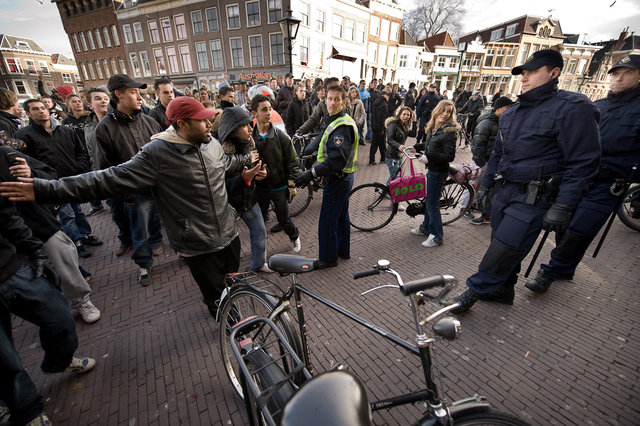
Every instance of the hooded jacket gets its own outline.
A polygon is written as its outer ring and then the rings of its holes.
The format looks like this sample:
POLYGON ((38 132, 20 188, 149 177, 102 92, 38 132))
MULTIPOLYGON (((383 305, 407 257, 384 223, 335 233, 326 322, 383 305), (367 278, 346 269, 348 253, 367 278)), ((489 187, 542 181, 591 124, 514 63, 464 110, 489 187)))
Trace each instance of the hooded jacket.
POLYGON ((449 173, 449 163, 454 161, 456 148, 457 136, 457 132, 461 129, 461 125, 447 123, 433 132, 432 130, 427 133, 425 143, 415 145, 416 149, 420 150, 424 150, 428 160, 428 170, 440 173, 449 173))
POLYGON ((400 146, 405 144, 407 137, 415 137, 417 133, 417 123, 413 122, 409 128, 401 124, 400 120, 390 116, 385 122, 386 132, 387 149, 385 154, 386 158, 395 159, 400 158, 401 154, 399 150, 400 146))
POLYGON ((498 123, 499 119, 493 110, 484 113, 478 118, 478 122, 473 134, 472 147, 473 160, 478 166, 483 167, 487 162, 491 153, 498 130, 498 123))
POLYGON ((185 140, 171 127, 165 131, 152 136, 152 141, 144 146, 133 158, 123 164, 106 169, 56 181, 34 179, 34 186, 37 202, 63 202, 78 201, 83 202, 110 197, 129 192, 150 191, 153 195, 170 243, 174 250, 183 255, 191 256, 218 251, 227 246, 237 235, 236 225, 237 215, 228 203, 224 177, 226 172, 240 169, 243 165, 238 157, 224 155, 221 145, 213 139, 208 144, 194 145, 185 140))
POLYGON ((0 131, 4 131, 6 137, 10 138, 13 137, 14 133, 18 131, 20 126, 20 119, 14 115, 9 113, 5 111, 0 111, 0 131))

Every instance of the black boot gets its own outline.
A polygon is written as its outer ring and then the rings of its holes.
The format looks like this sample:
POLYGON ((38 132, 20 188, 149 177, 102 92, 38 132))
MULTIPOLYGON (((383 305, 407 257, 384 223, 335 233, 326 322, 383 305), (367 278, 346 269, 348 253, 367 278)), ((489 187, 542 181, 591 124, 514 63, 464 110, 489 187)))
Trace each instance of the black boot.
POLYGON ((453 313, 459 314, 468 311, 475 303, 479 298, 478 294, 473 291, 473 290, 469 288, 464 292, 453 299, 454 304, 456 302, 460 304, 460 306, 450 311, 453 313))
POLYGON ((546 292, 554 280, 554 278, 547 274, 543 270, 539 270, 535 279, 529 280, 525 285, 525 287, 534 292, 538 294, 542 294, 546 292))
POLYGON ((482 299, 483 300, 487 301, 500 303, 508 305, 513 305, 514 297, 515 299, 515 294, 514 287, 510 285, 507 285, 502 288, 496 292, 482 299))

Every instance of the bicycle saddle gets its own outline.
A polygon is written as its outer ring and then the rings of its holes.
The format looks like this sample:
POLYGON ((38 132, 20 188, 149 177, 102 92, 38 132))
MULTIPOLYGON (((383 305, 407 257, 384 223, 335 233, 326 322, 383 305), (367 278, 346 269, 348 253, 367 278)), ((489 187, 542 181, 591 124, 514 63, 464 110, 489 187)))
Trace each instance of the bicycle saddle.
POLYGON ((318 260, 297 255, 277 254, 270 257, 269 262, 269 268, 283 275, 296 273, 295 274, 310 272, 318 267, 318 260))
POLYGON ((353 374, 345 371, 330 371, 315 377, 308 381, 293 395, 284 408, 280 425, 285 426, 303 425, 308 426, 346 425, 360 426, 371 425, 371 411, 364 387, 360 380, 353 374))

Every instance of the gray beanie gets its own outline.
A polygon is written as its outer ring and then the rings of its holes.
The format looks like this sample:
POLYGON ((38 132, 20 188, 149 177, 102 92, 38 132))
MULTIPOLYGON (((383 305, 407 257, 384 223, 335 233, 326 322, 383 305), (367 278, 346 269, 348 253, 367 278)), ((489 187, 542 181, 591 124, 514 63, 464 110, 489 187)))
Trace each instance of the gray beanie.
POLYGON ((219 141, 223 142, 227 139, 229 135, 235 131, 235 129, 241 126, 252 122, 253 118, 244 107, 235 106, 227 108, 223 111, 220 121, 218 131, 219 141))

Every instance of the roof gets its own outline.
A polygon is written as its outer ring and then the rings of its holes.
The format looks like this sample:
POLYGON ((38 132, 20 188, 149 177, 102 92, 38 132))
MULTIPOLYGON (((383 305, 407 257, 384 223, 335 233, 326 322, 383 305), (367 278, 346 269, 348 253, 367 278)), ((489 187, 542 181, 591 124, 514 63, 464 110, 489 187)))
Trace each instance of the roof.
POLYGON ((10 50, 30 52, 34 52, 42 54, 48 54, 33 40, 28 38, 15 36, 4 34, 0 34, 0 49, 5 50, 10 50))
POLYGON ((459 41, 464 42, 469 42, 480 36, 482 42, 486 42, 490 41, 497 42, 501 41, 506 42, 519 42, 522 34, 536 34, 539 25, 548 20, 554 31, 548 37, 559 38, 565 38, 559 21, 550 17, 545 18, 534 16, 524 15, 484 29, 466 34, 460 37, 459 41), (503 29, 503 36, 497 39, 491 40, 492 31, 503 29), (514 34, 510 36, 504 36, 506 32, 506 28, 515 24, 516 26, 514 34))
POLYGON ((71 65, 75 66, 76 64, 74 60, 67 57, 61 54, 54 54, 52 55, 51 56, 51 60, 53 64, 66 65, 71 65))
POLYGON ((435 51, 435 46, 442 46, 455 47, 456 45, 453 40, 449 33, 445 31, 424 39, 417 42, 419 45, 423 45, 431 52, 435 51))

